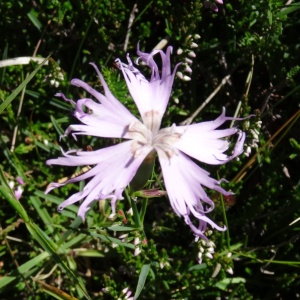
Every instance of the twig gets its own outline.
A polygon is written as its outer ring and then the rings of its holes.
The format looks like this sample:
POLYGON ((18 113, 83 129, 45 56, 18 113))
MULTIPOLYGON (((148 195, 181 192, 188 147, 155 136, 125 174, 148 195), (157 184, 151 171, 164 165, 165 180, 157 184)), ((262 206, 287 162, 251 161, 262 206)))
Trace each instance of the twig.
MULTIPOLYGON (((254 70, 254 65, 255 59, 254 61, 254 56, 252 53, 251 60, 251 67, 246 80, 246 89, 245 93, 243 97, 244 101, 248 102, 247 101, 249 92, 252 81, 254 70)), ((242 101, 239 101, 238 104, 237 108, 233 117, 235 118, 238 117, 238 114, 240 110, 242 103, 242 101)), ((233 119, 230 124, 230 128, 232 128, 234 124, 235 121, 233 119)))
POLYGON ((182 125, 188 125, 192 123, 194 118, 198 115, 201 111, 213 98, 219 91, 227 82, 230 78, 231 75, 227 75, 227 76, 223 78, 221 82, 217 87, 209 96, 200 106, 192 115, 181 123, 179 124, 182 125))
MULTIPOLYGON (((10 59, 1 60, 0 63, 0 68, 5 67, 16 65, 25 65, 30 63, 30 61, 34 61, 38 63, 42 63, 45 59, 46 58, 37 57, 31 56, 33 57, 18 57, 10 59)), ((45 65, 48 65, 48 62, 46 62, 45 65)))
POLYGON ((137 3, 135 3, 131 12, 130 15, 128 23, 127 31, 125 39, 124 44, 123 50, 126 52, 127 50, 131 29, 133 23, 135 18, 135 14, 138 10, 137 9, 137 3))

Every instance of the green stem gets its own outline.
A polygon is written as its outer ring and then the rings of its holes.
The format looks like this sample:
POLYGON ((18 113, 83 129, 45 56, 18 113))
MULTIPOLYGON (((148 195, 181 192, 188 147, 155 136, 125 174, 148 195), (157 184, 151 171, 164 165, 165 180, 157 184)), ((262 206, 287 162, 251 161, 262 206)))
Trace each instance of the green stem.
MULTIPOLYGON (((220 196, 222 208, 224 221, 225 225, 227 229, 225 235, 226 233, 227 245, 228 249, 230 249, 230 235, 228 223, 226 212, 224 201, 223 195, 220 192, 220 196)), ((217 175, 218 179, 220 179, 218 172, 217 175)))
POLYGON ((224 222, 227 229, 225 234, 226 234, 227 244, 228 250, 230 247, 230 235, 228 223, 226 212, 224 201, 223 195, 221 193, 220 196, 222 207, 224 222))
POLYGON ((140 215, 137 208, 135 200, 133 200, 131 196, 130 197, 126 188, 125 190, 125 194, 126 198, 130 204, 132 208, 133 212, 133 216, 136 227, 140 229, 141 230, 143 230, 143 225, 141 221, 140 215))
POLYGON ((142 224, 143 227, 144 219, 146 213, 148 202, 148 198, 144 198, 141 200, 142 204, 142 205, 140 213, 140 220, 142 224))

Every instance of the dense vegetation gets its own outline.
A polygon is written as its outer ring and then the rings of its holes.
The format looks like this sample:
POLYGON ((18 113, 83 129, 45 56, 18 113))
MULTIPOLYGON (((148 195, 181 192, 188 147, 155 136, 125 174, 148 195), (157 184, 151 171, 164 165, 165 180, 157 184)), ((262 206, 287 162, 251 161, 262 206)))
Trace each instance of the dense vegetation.
MULTIPOLYGON (((300 144, 299 125, 300 67, 299 2, 282 0, 225 1, 223 5, 215 1, 136 1, 108 0, 63 1, 51 0, 23 1, 1 0, 0 5, 0 119, 1 170, 0 238, 0 299, 126 299, 129 290, 141 299, 296 299, 299 295, 299 241, 300 189, 299 166, 300 144), (198 122, 216 119, 224 106, 231 117, 236 113, 241 117, 256 115, 239 125, 247 134, 244 155, 222 166, 201 165, 215 178, 225 178, 230 181, 222 186, 235 192, 234 196, 224 197, 216 192, 207 190, 216 207, 210 217, 220 225, 227 224, 229 229, 224 232, 212 231, 206 232, 210 242, 196 240, 182 218, 175 215, 166 196, 146 199, 138 196, 136 202, 126 199, 117 203, 117 214, 112 220, 109 200, 97 202, 89 212, 85 222, 76 216, 78 205, 73 205, 59 213, 56 207, 66 198, 83 187, 85 183, 67 185, 48 194, 44 193, 48 184, 81 172, 71 167, 46 166, 46 160, 60 156, 62 149, 99 149, 117 141, 85 136, 59 138, 70 124, 79 123, 72 115, 73 106, 54 95, 61 91, 73 100, 85 97, 84 91, 70 85, 71 78, 80 78, 102 92, 102 88, 89 62, 95 62, 100 68, 113 94, 137 116, 137 110, 128 92, 124 79, 114 63, 116 57, 126 62, 126 52, 135 59, 137 43, 143 51, 149 52, 163 39, 173 46, 172 65, 189 60, 193 63, 179 66, 167 112, 163 121, 165 125, 178 124, 185 121, 206 101, 205 105, 192 121, 198 122), (51 58, 42 66, 33 61, 24 64, 10 59, 24 57, 51 58), (134 210, 134 217, 130 212, 131 205, 134 210)), ((158 163, 145 189, 164 188, 158 163)))

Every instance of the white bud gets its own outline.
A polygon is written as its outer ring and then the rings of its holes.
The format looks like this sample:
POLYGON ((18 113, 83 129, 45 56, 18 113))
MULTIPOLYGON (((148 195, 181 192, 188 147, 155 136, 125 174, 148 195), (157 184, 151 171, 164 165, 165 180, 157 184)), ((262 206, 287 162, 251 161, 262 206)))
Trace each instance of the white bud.
POLYGON ((213 259, 213 255, 211 253, 207 252, 206 254, 205 252, 205 256, 211 259, 213 259))
POLYGON ((198 34, 196 34, 192 37, 195 37, 193 38, 197 40, 201 38, 202 37, 198 34))
POLYGON ((60 72, 59 71, 57 78, 62 81, 64 80, 64 77, 62 73, 60 72))
POLYGON ((194 42, 193 41, 190 45, 190 46, 193 50, 193 48, 198 48, 198 44, 197 44, 194 42))
POLYGON ((175 74, 179 77, 177 78, 183 79, 183 75, 181 71, 180 73, 179 71, 175 74))
POLYGON ((207 247, 207 251, 210 253, 214 253, 214 248, 212 247, 208 248, 207 247))
POLYGON ((192 78, 186 75, 184 75, 182 79, 184 81, 190 81, 191 79, 192 78))
POLYGON ((128 234, 123 234, 119 236, 119 239, 124 239, 128 237, 128 234))
POLYGON ((207 244, 206 240, 201 239, 203 240, 200 241, 203 246, 207 246, 207 244))
POLYGON ((136 237, 134 240, 134 245, 138 245, 141 241, 139 237, 136 237))
POLYGON ((198 259, 201 260, 202 258, 202 253, 200 251, 198 254, 198 259))
POLYGON ((256 124, 257 127, 260 128, 261 128, 262 122, 263 121, 257 121, 256 124))
POLYGON ((233 275, 233 269, 231 267, 225 270, 230 274, 233 275))
POLYGON ((196 55, 194 51, 189 51, 188 54, 189 57, 194 58, 196 57, 196 55))
POLYGON ((244 124, 246 131, 247 129, 248 131, 250 124, 249 120, 246 120, 244 124))
POLYGON ((189 73, 192 73, 192 70, 188 64, 186 64, 185 67, 185 71, 189 73))
POLYGON ((252 135, 254 138, 254 139, 258 140, 258 136, 256 132, 252 129, 250 129, 250 131, 252 135))
POLYGON ((177 55, 181 55, 183 52, 184 51, 180 48, 178 48, 177 51, 177 55))
POLYGON ((249 157, 249 156, 251 153, 251 147, 249 146, 248 145, 244 153, 245 155, 245 156, 249 157))
POLYGON ((215 247, 216 246, 214 242, 212 241, 208 241, 207 244, 209 247, 215 247))
POLYGON ((190 59, 188 58, 186 58, 184 59, 186 63, 191 64, 194 62, 190 59))
POLYGON ((15 184, 14 181, 10 181, 9 184, 10 188, 13 189, 15 184))

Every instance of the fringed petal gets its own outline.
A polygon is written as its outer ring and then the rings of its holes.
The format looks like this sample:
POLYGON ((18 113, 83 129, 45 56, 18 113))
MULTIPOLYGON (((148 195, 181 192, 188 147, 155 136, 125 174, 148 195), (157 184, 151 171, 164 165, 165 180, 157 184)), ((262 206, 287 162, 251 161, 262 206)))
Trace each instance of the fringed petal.
POLYGON ((188 221, 190 213, 198 220, 203 228, 206 227, 202 224, 207 223, 219 230, 224 230, 224 228, 218 226, 205 215, 214 209, 214 203, 207 195, 202 186, 203 185, 209 188, 221 192, 226 195, 229 193, 220 187, 220 182, 210 177, 209 178, 209 173, 199 167, 189 158, 182 153, 175 154, 169 159, 162 150, 158 150, 158 154, 166 187, 170 201, 172 207, 177 214, 183 216, 185 220, 192 230, 200 236, 203 237, 203 232, 196 229, 192 222, 188 221))

